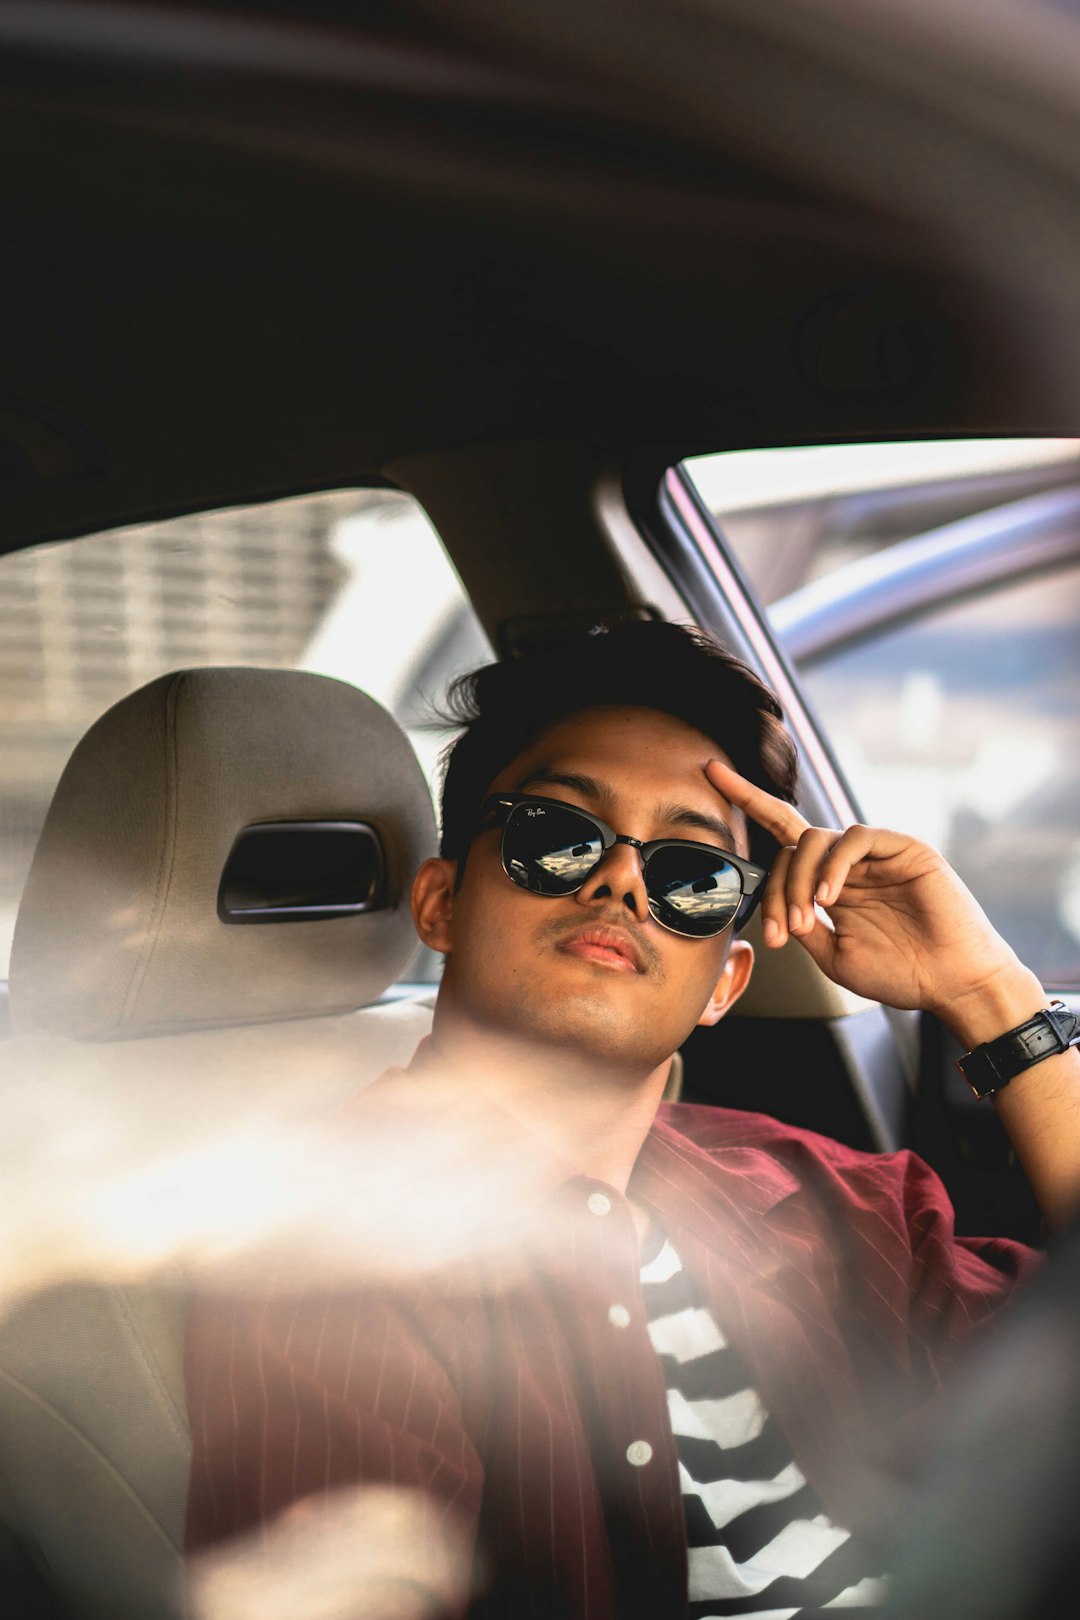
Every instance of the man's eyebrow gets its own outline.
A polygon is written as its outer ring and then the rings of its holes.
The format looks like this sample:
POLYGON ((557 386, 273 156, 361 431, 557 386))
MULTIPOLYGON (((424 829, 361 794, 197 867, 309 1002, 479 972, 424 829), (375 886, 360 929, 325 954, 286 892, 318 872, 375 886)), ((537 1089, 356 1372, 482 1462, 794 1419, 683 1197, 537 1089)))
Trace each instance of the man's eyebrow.
MULTIPOLYGON (((734 852, 737 847, 736 835, 729 824, 721 818, 688 806, 674 804, 658 807, 657 819, 660 824, 710 834, 710 840, 734 852)), ((520 792, 532 787, 548 785, 565 787, 602 805, 610 803, 614 796, 610 787, 601 781, 583 773, 563 771, 541 766, 530 772, 515 785, 515 791, 520 792)))
POLYGON ((562 786, 601 803, 609 803, 613 796, 610 787, 599 780, 582 773, 555 770, 540 765, 515 784, 515 791, 520 792, 531 786, 543 785, 562 786))
POLYGON ((735 834, 729 824, 719 817, 683 805, 670 805, 660 810, 659 819, 665 824, 709 833, 712 840, 734 853, 737 847, 735 834))

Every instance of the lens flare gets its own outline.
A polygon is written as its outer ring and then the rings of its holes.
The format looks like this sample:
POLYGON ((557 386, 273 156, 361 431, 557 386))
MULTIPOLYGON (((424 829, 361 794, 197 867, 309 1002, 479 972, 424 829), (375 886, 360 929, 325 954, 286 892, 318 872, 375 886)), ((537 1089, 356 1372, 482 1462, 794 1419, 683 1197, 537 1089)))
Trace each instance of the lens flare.
POLYGON ((453 1525, 444 1523, 424 1493, 401 1489, 362 1487, 338 1492, 326 1499, 301 1501, 263 1529, 220 1546, 192 1561, 188 1573, 189 1610, 193 1620, 328 1620, 417 1620, 459 1609, 469 1592, 468 1545, 453 1525))
POLYGON ((47 1039, 12 1044, 6 1091, 6 1131, 0 1155, 8 1211, 0 1244, 0 1312, 28 1293, 76 1279, 131 1283, 159 1279, 228 1290, 264 1287, 270 1274, 282 1285, 340 1284, 470 1270, 479 1258, 507 1267, 526 1262, 553 1171, 511 1118, 481 1100, 499 1091, 492 1079, 479 1089, 447 1073, 397 1071, 375 1085, 359 1085, 357 1053, 305 1045, 285 1031, 274 1037, 263 1030, 206 1037, 92 1046, 47 1039))

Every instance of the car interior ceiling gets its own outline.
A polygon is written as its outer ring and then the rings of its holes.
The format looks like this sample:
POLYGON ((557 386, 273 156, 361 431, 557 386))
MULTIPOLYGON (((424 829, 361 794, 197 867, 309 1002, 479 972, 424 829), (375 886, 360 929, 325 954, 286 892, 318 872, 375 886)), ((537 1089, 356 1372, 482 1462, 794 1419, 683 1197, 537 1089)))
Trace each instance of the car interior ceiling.
MULTIPOLYGON (((120 45, 107 32, 112 6, 0 8, 0 190, 5 206, 5 301, 19 315, 5 336, 5 546, 372 476, 398 456, 494 439, 571 438, 603 445, 620 460, 663 446, 670 460, 696 449, 949 433, 1050 431, 1063 419, 1069 312, 1060 299, 1051 318, 1013 268, 937 218, 933 176, 915 158, 930 131, 948 152, 962 140, 955 110, 933 106, 934 85, 894 110, 912 140, 906 194, 808 161, 790 81, 764 92, 756 124, 780 101, 790 116, 763 137, 675 117, 671 83, 661 110, 617 83, 562 75, 544 54, 522 66, 529 24, 463 0, 429 4, 385 11, 329 43, 333 62, 310 53, 327 42, 287 5, 237 9, 233 60, 188 7, 184 71, 177 71, 162 6, 124 5, 120 45), (269 12, 293 53, 261 81, 242 67, 245 26, 270 50, 269 12)), ((639 0, 637 25, 620 23, 626 64, 644 49, 661 7, 639 0)), ((968 132, 967 160, 990 172, 1003 132, 968 132)), ((752 45, 734 25, 723 58, 732 72, 752 45)), ((567 22, 561 6, 544 16, 553 52, 567 22)), ((340 10, 317 9, 328 29, 340 10)))

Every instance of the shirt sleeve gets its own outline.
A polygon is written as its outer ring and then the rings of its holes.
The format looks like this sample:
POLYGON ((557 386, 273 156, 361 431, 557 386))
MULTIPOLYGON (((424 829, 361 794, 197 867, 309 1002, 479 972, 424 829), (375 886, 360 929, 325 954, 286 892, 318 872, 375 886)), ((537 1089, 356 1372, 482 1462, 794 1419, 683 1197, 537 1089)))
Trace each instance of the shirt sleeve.
POLYGON ((956 1236, 954 1211, 946 1189, 935 1172, 915 1154, 896 1154, 901 1180, 901 1193, 912 1258, 911 1334, 928 1355, 948 1365, 972 1329, 977 1328, 1000 1308, 1020 1282, 1040 1269, 1041 1255, 1027 1246, 1011 1239, 956 1236))
MULTIPOLYGON (((422 1588, 439 1615, 462 1613, 469 1584, 483 1469, 463 1422, 460 1397, 448 1367, 434 1355, 413 1309, 373 1290, 373 1298, 197 1299, 191 1307, 187 1333, 186 1373, 193 1448, 185 1543, 188 1556, 271 1523, 296 1503, 333 1505, 350 1486, 390 1488, 412 1507, 400 1520, 404 1539, 401 1579, 422 1588)), ((385 1580, 388 1549, 380 1537, 377 1575, 385 1580)))
POLYGON ((879 1346, 882 1366, 914 1379, 913 1394, 933 1395, 951 1366, 963 1353, 968 1336, 991 1318, 1025 1277, 1038 1269, 1040 1256, 1026 1245, 1011 1240, 959 1237, 955 1231, 955 1215, 947 1190, 934 1169, 910 1150, 882 1155, 860 1154, 832 1145, 816 1159, 816 1186, 830 1213, 834 1254, 843 1256, 848 1285, 840 1284, 840 1294, 854 1302, 856 1319, 851 1325, 857 1342, 879 1346))

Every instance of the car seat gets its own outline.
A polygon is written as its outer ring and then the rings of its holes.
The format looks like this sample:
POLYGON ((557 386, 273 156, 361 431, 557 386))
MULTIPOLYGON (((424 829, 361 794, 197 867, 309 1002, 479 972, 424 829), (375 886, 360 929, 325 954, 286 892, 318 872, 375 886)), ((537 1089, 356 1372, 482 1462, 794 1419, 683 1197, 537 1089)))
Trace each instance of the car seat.
MULTIPOLYGON (((286 1077, 299 1111, 329 1108, 392 1063, 405 1061, 430 1024, 431 1006, 408 999, 377 1004, 416 949, 407 903, 411 874, 435 846, 434 816, 426 783, 404 733, 379 705, 346 683, 290 670, 202 669, 166 675, 124 699, 92 726, 63 773, 42 831, 16 924, 9 986, 14 1039, 4 1047, 7 1092, 18 1110, 21 1089, 48 1118, 49 1088, 59 1074, 84 1076, 83 1097, 99 1096, 106 1122, 153 1087, 172 1130, 209 1130, 229 1088, 241 1087, 257 1109, 263 1076, 286 1077)), ((189 1454, 182 1365, 185 1300, 179 1286, 136 1287, 101 1276, 33 1293, 0 1323, 0 1612, 20 1615, 66 1613, 92 1620, 170 1620, 182 1612, 182 1542, 189 1454)))

